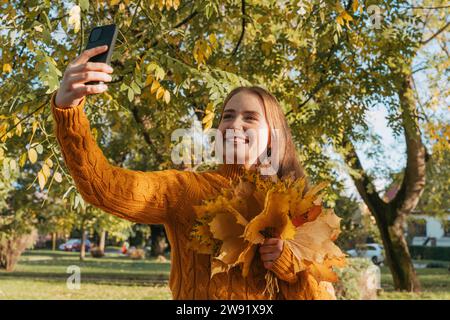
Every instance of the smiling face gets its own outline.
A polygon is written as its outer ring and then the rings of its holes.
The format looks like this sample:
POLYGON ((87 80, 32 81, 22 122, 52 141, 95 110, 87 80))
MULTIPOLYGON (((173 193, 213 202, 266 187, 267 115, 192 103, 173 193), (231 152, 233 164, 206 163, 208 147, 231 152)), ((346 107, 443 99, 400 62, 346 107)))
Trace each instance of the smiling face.
POLYGON ((225 105, 222 117, 218 128, 222 135, 223 139, 223 147, 224 163, 229 163, 244 164, 249 167, 257 163, 258 158, 265 150, 269 142, 269 126, 266 118, 264 104, 263 100, 256 94, 249 91, 243 90, 232 96, 225 105))

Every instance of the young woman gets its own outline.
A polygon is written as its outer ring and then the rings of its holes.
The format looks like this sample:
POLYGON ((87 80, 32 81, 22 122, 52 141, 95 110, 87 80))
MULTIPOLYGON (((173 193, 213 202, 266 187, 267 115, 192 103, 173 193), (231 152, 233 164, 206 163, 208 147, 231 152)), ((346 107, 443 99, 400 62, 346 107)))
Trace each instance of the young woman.
MULTIPOLYGON (((239 162, 220 164, 217 170, 202 172, 193 172, 174 170, 147 172, 129 170, 111 165, 104 156, 90 132, 89 122, 83 110, 87 95, 104 92, 107 88, 106 84, 86 85, 89 81, 111 82, 112 68, 102 63, 89 63, 88 59, 106 50, 106 46, 87 50, 69 64, 58 91, 52 96, 51 106, 55 122, 55 131, 64 159, 80 193, 87 202, 119 217, 135 222, 150 224, 164 224, 171 246, 171 263, 170 286, 174 299, 268 299, 268 295, 264 293, 266 271, 271 269, 279 280, 279 289, 276 299, 318 299, 331 298, 325 288, 311 280, 311 276, 304 272, 296 272, 298 261, 288 247, 278 238, 267 239, 261 246, 248 276, 243 278, 238 268, 231 269, 229 273, 218 274, 210 277, 210 256, 191 251, 187 245, 191 229, 196 217, 192 206, 201 204, 203 199, 216 195, 247 170, 254 170, 261 163, 254 157, 245 157, 239 162)), ((296 157, 293 141, 283 113, 276 99, 264 89, 257 87, 239 87, 230 92, 224 103, 219 129, 223 134, 225 149, 223 154, 229 154, 232 148, 246 147, 253 154, 259 155, 270 146, 270 133, 277 128, 280 135, 278 140, 279 164, 276 174, 280 178, 293 173, 296 179, 305 175, 296 157), (243 134, 248 130, 255 130, 258 134, 256 143, 250 143, 243 134), (238 134, 231 141, 227 140, 226 130, 233 130, 238 134)))

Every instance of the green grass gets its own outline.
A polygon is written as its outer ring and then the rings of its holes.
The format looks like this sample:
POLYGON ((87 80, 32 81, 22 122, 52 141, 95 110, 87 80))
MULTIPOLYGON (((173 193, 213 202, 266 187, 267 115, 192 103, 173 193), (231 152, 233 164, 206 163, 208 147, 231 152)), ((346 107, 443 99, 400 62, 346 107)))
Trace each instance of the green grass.
POLYGON ((0 300, 7 299, 22 299, 33 300, 56 299, 60 300, 73 299, 81 300, 85 299, 90 300, 100 300, 104 299, 121 300, 148 300, 152 299, 165 300, 171 299, 171 293, 167 285, 149 285, 145 286, 129 285, 119 285, 92 283, 82 283, 79 289, 68 289, 66 285, 65 281, 47 281, 28 279, 0 279, 0 300))
POLYGON ((389 270, 386 266, 381 267, 381 283, 383 291, 380 295, 378 299, 393 300, 425 299, 430 300, 450 300, 450 273, 447 269, 450 262, 436 261, 428 261, 422 260, 416 262, 423 263, 437 262, 444 265, 446 268, 434 268, 416 269, 422 288, 422 292, 418 293, 402 292, 394 291, 393 281, 389 270))
POLYGON ((171 293, 167 283, 170 271, 170 261, 164 262, 155 261, 154 259, 134 260, 119 254, 108 254, 102 258, 93 258, 88 255, 84 261, 80 261, 78 253, 44 250, 30 250, 23 254, 14 272, 0 271, 0 299, 117 299, 171 299, 171 293), (69 289, 66 283, 68 276, 67 270, 68 266, 79 266, 81 273, 81 284, 80 289, 69 289))
MULTIPOLYGON (((8 273, 0 270, 0 300, 5 299, 125 299, 172 299, 168 284, 170 268, 170 261, 160 262, 153 259, 137 260, 132 260, 119 254, 109 254, 105 257, 98 259, 93 258, 88 255, 85 261, 80 261, 77 253, 43 250, 30 250, 23 254, 14 272, 8 273), (66 282, 68 277, 67 268, 73 265, 80 267, 81 273, 81 289, 68 289, 66 282)), ((439 299, 450 300, 450 272, 445 268, 438 268, 416 269, 422 286, 422 293, 395 292, 393 287, 392 278, 387 267, 381 267, 381 281, 383 290, 380 294, 379 299, 439 299)), ((420 261, 420 263, 427 263, 433 261, 420 261)), ((448 261, 444 265, 448 267, 448 261)))
POLYGON ((8 273, 0 271, 0 275, 3 277, 43 279, 44 280, 49 278, 64 279, 68 278, 67 267, 74 265, 80 268, 83 279, 92 282, 105 282, 109 283, 126 281, 126 282, 135 284, 150 283, 158 283, 167 281, 170 271, 170 262, 158 262, 153 259, 137 260, 133 260, 125 256, 118 254, 108 254, 102 258, 92 258, 88 254, 84 261, 80 261, 78 253, 43 250, 37 250, 33 251, 28 251, 23 254, 14 272, 8 273))

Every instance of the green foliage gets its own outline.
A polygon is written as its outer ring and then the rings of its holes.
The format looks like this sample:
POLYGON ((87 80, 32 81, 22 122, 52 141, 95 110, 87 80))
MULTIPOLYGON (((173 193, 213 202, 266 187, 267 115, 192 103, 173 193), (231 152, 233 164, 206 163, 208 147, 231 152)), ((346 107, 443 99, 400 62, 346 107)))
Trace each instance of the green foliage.
POLYGON ((368 259, 362 258, 348 258, 348 265, 344 268, 337 268, 336 271, 339 278, 339 282, 335 285, 336 297, 340 300, 359 300, 362 298, 360 285, 361 277, 366 270, 374 264, 368 259))
POLYGON ((35 230, 27 234, 23 234, 17 235, 18 234, 10 235, 6 236, 6 234, 0 231, 0 269, 4 269, 8 272, 14 271, 14 270, 22 252, 26 249, 32 246, 36 240, 37 236, 37 232, 35 230))
POLYGON ((450 247, 442 247, 420 246, 409 246, 410 253, 412 258, 414 259, 437 260, 446 261, 450 261, 450 247))
POLYGON ((450 164, 450 150, 444 149, 433 153, 432 159, 427 166, 427 178, 430 183, 427 183, 418 205, 417 210, 424 214, 437 216, 446 220, 448 213, 449 215, 450 201, 449 197, 450 191, 449 187, 450 185, 450 173, 448 169, 450 164))
POLYGON ((363 205, 354 199, 341 196, 337 201, 334 209, 337 215, 342 218, 341 223, 341 233, 338 238, 337 241, 339 247, 347 250, 355 247, 356 244, 366 243, 369 238, 376 242, 382 243, 381 242, 378 230, 374 218, 363 205))
MULTIPOLYGON (((397 135, 404 131, 398 91, 404 77, 415 72, 414 63, 423 46, 423 41, 441 28, 445 10, 410 10, 410 2, 405 0, 387 1, 371 0, 366 2, 325 0, 280 2, 255 0, 245 1, 245 11, 241 1, 177 1, 86 0, 63 2, 14 0, 1 2, 0 29, 1 78, 0 82, 0 165, 4 179, 1 183, 15 190, 0 190, 17 196, 17 203, 28 208, 30 217, 37 216, 42 228, 48 230, 66 230, 83 220, 90 228, 105 227, 99 212, 91 212, 74 188, 74 184, 64 164, 53 131, 53 122, 49 106, 50 94, 55 91, 66 67, 85 47, 88 31, 94 26, 116 23, 120 30, 112 60, 114 79, 106 93, 88 97, 85 109, 91 123, 92 132, 111 164, 144 171, 172 168, 170 134, 176 129, 190 126, 194 119, 203 120, 205 129, 217 123, 217 116, 225 96, 235 86, 253 84, 264 86, 278 98, 285 112, 297 144, 300 158, 312 180, 333 180, 335 194, 328 200, 335 201, 344 185, 337 179, 336 163, 325 150, 333 149, 343 154, 349 151, 340 147, 344 134, 357 142, 375 144, 368 132, 368 111, 381 104, 386 107, 390 126, 397 135), (369 5, 379 6, 382 16, 379 27, 374 26, 373 17, 368 10, 369 5), (21 177, 10 174, 18 170, 21 177), (87 217, 78 219, 80 213, 87 217)), ((442 76, 448 68, 448 54, 443 50, 432 50, 420 64, 431 70, 428 91, 434 95, 418 109, 417 118, 440 117, 428 110, 443 109, 442 76)), ((430 133, 430 142, 447 141, 420 120, 425 135, 430 133)), ((423 1, 424 6, 444 4, 440 1, 423 1)), ((415 101, 417 93, 407 92, 409 101, 415 101)), ((118 225, 117 219, 105 223, 111 227, 118 225)), ((443 38, 441 34, 433 38, 440 45, 443 38)), ((352 175, 362 174, 353 170, 352 175)))

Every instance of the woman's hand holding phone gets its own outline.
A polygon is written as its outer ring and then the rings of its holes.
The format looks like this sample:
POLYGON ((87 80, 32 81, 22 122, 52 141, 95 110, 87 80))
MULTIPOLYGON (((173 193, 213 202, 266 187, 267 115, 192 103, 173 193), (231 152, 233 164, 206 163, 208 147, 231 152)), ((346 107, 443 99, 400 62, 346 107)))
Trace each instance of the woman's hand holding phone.
POLYGON ((92 57, 107 51, 108 45, 104 45, 83 51, 77 58, 70 63, 65 71, 59 88, 55 98, 55 105, 60 108, 68 108, 77 106, 86 95, 102 93, 108 89, 106 84, 87 85, 86 83, 92 81, 110 82, 112 78, 110 74, 114 71, 107 63, 93 62, 87 62, 92 57))

